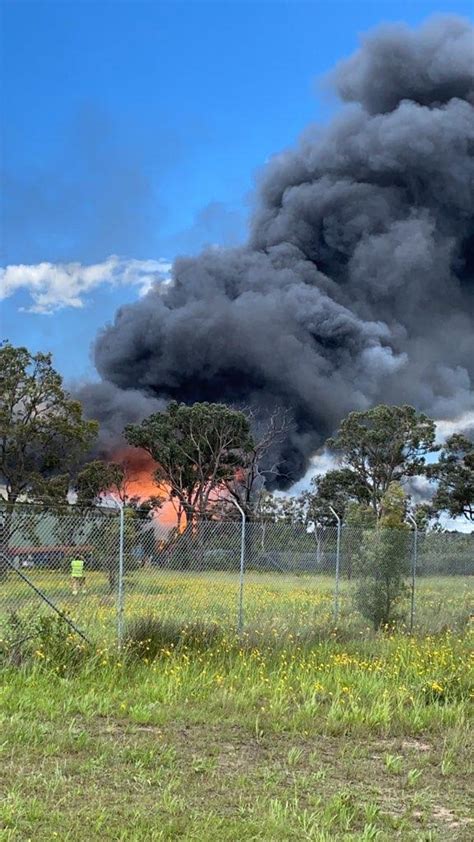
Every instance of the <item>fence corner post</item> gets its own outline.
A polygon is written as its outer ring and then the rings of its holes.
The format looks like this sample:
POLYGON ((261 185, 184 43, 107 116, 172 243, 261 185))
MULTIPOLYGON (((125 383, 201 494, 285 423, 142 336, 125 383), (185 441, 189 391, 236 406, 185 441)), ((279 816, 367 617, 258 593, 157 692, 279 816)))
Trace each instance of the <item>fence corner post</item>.
POLYGON ((417 565, 418 543, 418 526, 415 518, 411 514, 407 514, 407 518, 414 527, 413 540, 412 563, 411 599, 410 612, 410 633, 413 633, 415 610, 415 599, 416 581, 417 565))
POLYGON ((340 551, 341 525, 341 519, 332 506, 328 507, 336 519, 337 523, 336 555, 335 587, 334 598, 334 621, 336 625, 339 618, 339 592, 340 570, 340 551))
POLYGON ((118 578, 117 601, 117 639, 118 647, 121 648, 123 644, 124 624, 124 536, 124 506, 121 501, 119 504, 119 543, 118 566, 118 578))

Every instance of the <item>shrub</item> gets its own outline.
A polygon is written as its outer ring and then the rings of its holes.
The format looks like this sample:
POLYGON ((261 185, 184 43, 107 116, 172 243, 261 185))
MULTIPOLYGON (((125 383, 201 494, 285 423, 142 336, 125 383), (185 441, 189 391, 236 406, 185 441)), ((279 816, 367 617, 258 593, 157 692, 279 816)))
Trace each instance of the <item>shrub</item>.
POLYGON ((363 569, 355 593, 356 606, 362 615, 371 622, 375 630, 388 626, 393 626, 402 619, 400 604, 407 591, 405 579, 409 571, 406 553, 407 534, 405 532, 396 534, 397 530, 378 530, 365 536, 361 552, 363 569))
POLYGON ((207 648, 219 640, 223 633, 217 624, 195 622, 183 625, 171 620, 163 620, 151 614, 134 620, 129 624, 126 631, 125 642, 126 649, 132 656, 153 661, 164 649, 170 648, 177 649, 185 647, 190 648, 207 648))
POLYGON ((77 668, 91 653, 91 647, 77 635, 65 620, 58 616, 43 616, 37 621, 34 638, 36 647, 35 653, 39 660, 50 666, 56 667, 65 672, 77 668))
POLYGON ((75 668, 83 662, 85 658, 91 654, 91 647, 76 634, 65 620, 58 616, 42 616, 33 618, 20 615, 14 612, 9 617, 5 625, 0 647, 0 662, 15 666, 21 666, 30 661, 34 660, 38 663, 57 668, 64 674, 71 668, 75 668))
POLYGON ((406 592, 405 580, 409 573, 410 567, 409 557, 410 531, 404 522, 405 500, 403 492, 398 484, 392 483, 382 501, 382 515, 376 528, 364 532, 356 566, 359 580, 355 593, 355 603, 362 615, 372 623, 375 630, 388 626, 393 626, 401 617, 399 610, 400 603, 406 592))
POLYGON ((34 631, 32 628, 31 620, 13 610, 8 616, 2 628, 2 637, 0 641, 0 664, 20 666, 30 658, 32 649, 32 639, 34 636, 34 631))

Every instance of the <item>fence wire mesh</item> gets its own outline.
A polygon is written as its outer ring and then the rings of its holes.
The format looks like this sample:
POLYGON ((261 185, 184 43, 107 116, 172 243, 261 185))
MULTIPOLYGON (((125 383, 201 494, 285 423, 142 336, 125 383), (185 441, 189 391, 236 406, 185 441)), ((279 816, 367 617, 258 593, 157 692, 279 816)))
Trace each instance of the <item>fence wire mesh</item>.
POLYGON ((93 642, 114 641, 138 618, 149 616, 183 629, 194 624, 217 625, 226 630, 295 637, 327 632, 337 627, 357 636, 392 621, 415 631, 432 632, 466 623, 472 614, 472 577, 474 573, 474 534, 418 532, 408 529, 370 530, 346 526, 325 528, 280 520, 243 523, 236 521, 199 521, 180 532, 166 527, 146 512, 109 507, 80 510, 72 506, 57 511, 28 504, 0 505, 0 637, 15 628, 25 629, 58 610, 93 642))

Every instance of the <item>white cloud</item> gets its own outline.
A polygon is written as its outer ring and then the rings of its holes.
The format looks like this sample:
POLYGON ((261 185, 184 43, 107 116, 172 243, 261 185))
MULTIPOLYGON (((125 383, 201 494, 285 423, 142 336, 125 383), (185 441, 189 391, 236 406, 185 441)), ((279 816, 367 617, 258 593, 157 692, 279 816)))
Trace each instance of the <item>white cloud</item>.
POLYGON ((92 291, 102 286, 123 287, 137 287, 140 296, 146 294, 156 282, 169 282, 170 278, 171 263, 164 259, 150 260, 127 259, 112 255, 100 263, 86 265, 76 262, 55 264, 47 262, 30 265, 11 265, 0 269, 0 300, 7 298, 22 290, 28 291, 32 301, 31 306, 22 309, 36 313, 49 314, 66 307, 82 308, 92 291))

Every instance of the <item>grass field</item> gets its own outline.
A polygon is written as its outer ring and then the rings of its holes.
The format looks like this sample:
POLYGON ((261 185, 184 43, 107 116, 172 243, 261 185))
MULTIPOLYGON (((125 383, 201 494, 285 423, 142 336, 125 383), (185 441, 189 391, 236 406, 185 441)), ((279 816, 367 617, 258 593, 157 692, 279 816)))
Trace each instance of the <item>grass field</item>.
MULTIPOLYGON (((141 570, 128 581, 127 618, 153 613, 159 620, 154 648, 145 637, 140 656, 114 646, 115 607, 100 573, 88 577, 88 592, 73 600, 66 577, 45 572, 35 574, 35 582, 82 619, 95 640, 90 650, 77 637, 53 625, 39 630, 20 658, 4 653, 0 699, 1 794, 0 831, 1 840, 88 840, 194 840, 214 842, 293 840, 471 840, 474 828, 469 810, 472 745, 469 728, 471 635, 467 621, 468 580, 427 579, 418 597, 418 617, 447 629, 431 635, 377 634, 370 632, 353 612, 346 584, 342 598, 341 630, 331 629, 332 582, 321 577, 265 578, 252 574, 246 583, 247 632, 239 639, 233 632, 238 592, 236 578, 169 573, 157 580, 141 570)), ((32 606, 23 590, 14 591, 20 616, 32 606)), ((14 602, 11 579, 8 585, 8 607, 14 602)))
MULTIPOLYGON (((151 663, 137 662, 104 647, 73 668, 69 660, 55 657, 45 641, 33 652, 34 665, 4 667, 1 696, 2 778, 1 838, 7 840, 267 840, 336 839, 467 840, 473 837, 469 813, 469 638, 448 633, 430 638, 386 637, 345 646, 333 640, 308 647, 270 648, 240 645, 225 637, 208 648, 166 645, 151 663)), ((69 645, 74 652, 78 644, 71 638, 69 645)))
MULTIPOLYGON (((213 622, 228 630, 236 627, 238 614, 239 586, 238 572, 233 574, 216 571, 192 573, 157 569, 142 570, 129 574, 125 580, 125 620, 149 613, 180 625, 198 621, 213 622)), ((244 625, 247 629, 284 638, 294 635, 312 636, 327 635, 334 627, 334 578, 329 576, 264 574, 249 572, 245 578, 243 594, 244 625)), ((99 572, 89 572, 86 579, 87 592, 72 596, 69 575, 49 570, 27 570, 26 574, 32 582, 79 624, 94 641, 112 640, 116 632, 117 593, 109 593, 106 574, 99 572)), ((465 623, 473 609, 473 577, 420 577, 417 582, 416 593, 415 629, 419 632, 435 633, 446 628, 456 628, 465 623)), ((50 611, 24 582, 12 574, 0 586, 0 627, 14 610, 26 618, 50 611)), ((367 623, 354 608, 352 597, 354 582, 342 580, 340 588, 340 608, 337 626, 346 637, 358 637, 371 634, 367 623)), ((402 607, 408 620, 410 595, 408 590, 402 607)))

